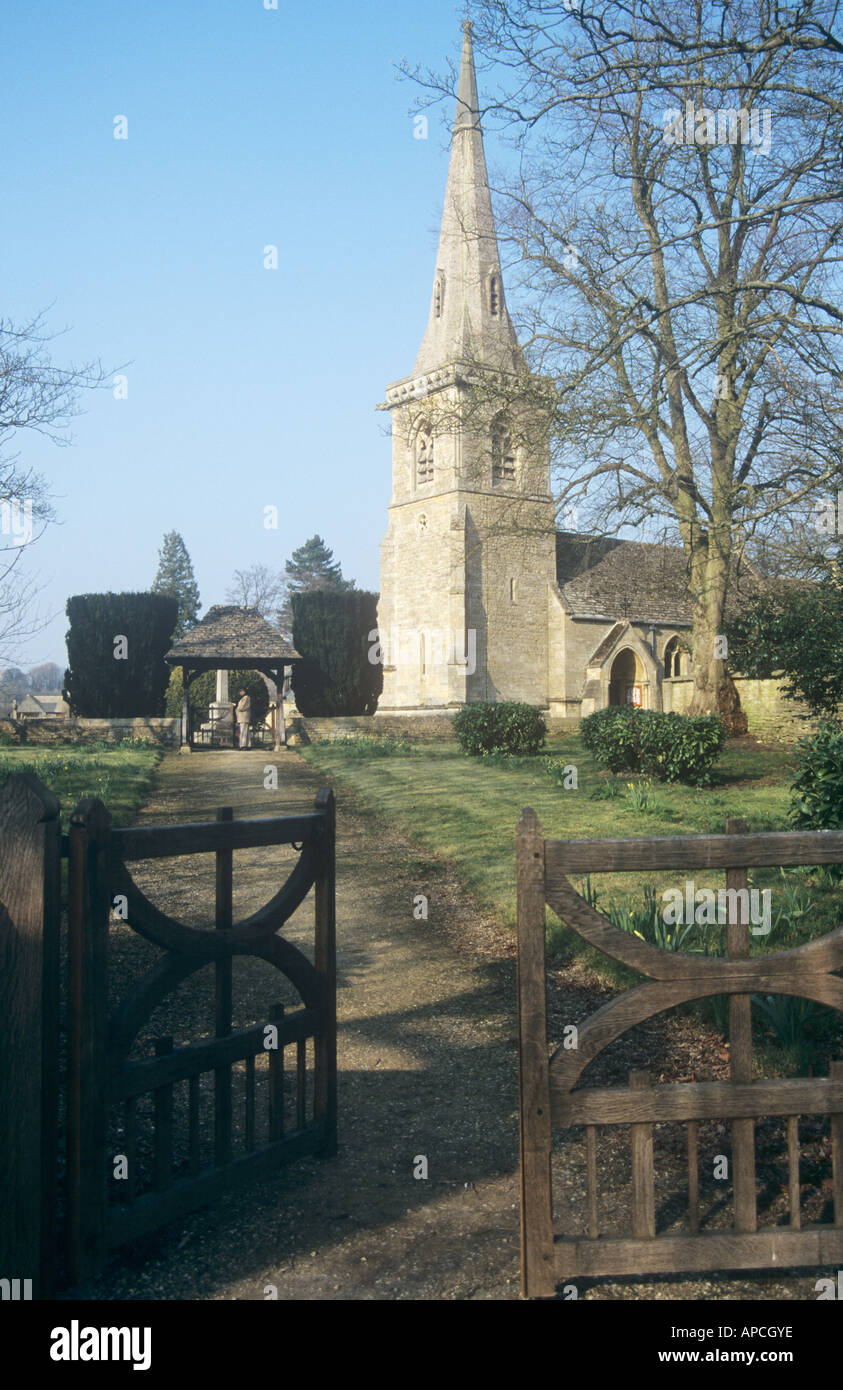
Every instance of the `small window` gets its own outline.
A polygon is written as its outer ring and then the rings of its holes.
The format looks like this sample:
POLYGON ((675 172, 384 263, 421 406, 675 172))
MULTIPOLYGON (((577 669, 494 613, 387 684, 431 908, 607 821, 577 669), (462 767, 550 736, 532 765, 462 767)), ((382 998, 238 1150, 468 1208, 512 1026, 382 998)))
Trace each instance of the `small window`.
POLYGON ((500 293, 498 275, 492 274, 489 281, 489 304, 490 314, 494 317, 499 316, 500 308, 500 293))
POLYGON ((434 287, 434 314, 437 319, 441 317, 442 312, 443 294, 443 288, 441 279, 437 278, 434 287))
POLYGON ((515 456, 511 436, 500 429, 493 434, 492 447, 492 479, 493 485, 515 480, 515 456))
POLYGON ((510 578, 509 584, 510 592, 510 601, 515 602, 516 582, 514 578, 510 578))
POLYGON ((428 427, 423 426, 418 433, 416 448, 416 464, 417 484, 421 485, 432 482, 434 474, 434 441, 433 436, 428 427))
POLYGON ((674 637, 668 643, 665 651, 664 664, 665 678, 678 678, 684 674, 688 675, 688 653, 684 652, 678 638, 674 637), (682 671, 684 657, 686 670, 682 671))

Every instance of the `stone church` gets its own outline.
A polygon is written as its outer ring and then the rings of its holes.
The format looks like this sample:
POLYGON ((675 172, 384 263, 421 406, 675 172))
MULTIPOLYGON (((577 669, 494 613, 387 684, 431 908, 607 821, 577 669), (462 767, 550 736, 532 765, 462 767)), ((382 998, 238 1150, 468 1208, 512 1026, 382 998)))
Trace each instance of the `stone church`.
POLYGON ((540 380, 530 376, 506 306, 484 154, 470 27, 466 23, 446 191, 427 326, 412 373, 388 386, 381 409, 391 412, 393 448, 392 483, 388 530, 382 544, 378 630, 385 673, 377 714, 445 713, 473 701, 513 699, 529 702, 556 717, 577 717, 609 704, 630 703, 653 709, 684 708, 689 698, 691 608, 682 549, 558 530, 551 491, 548 428, 542 424, 540 380), (507 388, 483 394, 486 377, 512 384, 512 403, 500 408, 507 388))

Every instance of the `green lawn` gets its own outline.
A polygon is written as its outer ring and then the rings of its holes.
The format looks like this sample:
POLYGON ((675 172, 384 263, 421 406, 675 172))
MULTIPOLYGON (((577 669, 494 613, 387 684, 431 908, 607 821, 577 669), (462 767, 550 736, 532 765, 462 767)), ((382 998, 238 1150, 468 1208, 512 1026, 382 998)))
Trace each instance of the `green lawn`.
MULTIPOLYGON (((374 815, 406 832, 418 846, 419 889, 435 898, 435 875, 447 860, 478 902, 504 926, 515 926, 516 900, 514 840, 517 817, 526 805, 538 812, 546 838, 644 837, 724 832, 726 816, 743 816, 749 831, 787 830, 795 754, 789 749, 756 748, 742 742, 727 745, 717 765, 714 784, 704 789, 654 783, 627 774, 615 778, 599 771, 575 734, 551 740, 543 754, 530 758, 477 759, 464 756, 454 744, 420 744, 391 740, 321 742, 301 748, 303 758, 337 784, 340 816, 343 786, 353 788, 374 815), (577 768, 577 787, 566 790, 544 770, 548 761, 577 768)), ((838 1055, 843 1036, 838 1013, 795 997, 766 1001, 754 996, 753 1021, 757 1064, 762 1075, 799 1074, 812 1067, 824 1073, 829 1056, 838 1055)), ((749 886, 770 891, 772 931, 751 935, 752 955, 784 950, 840 925, 839 885, 828 871, 809 867, 787 870, 752 870, 749 886)), ((657 945, 656 932, 663 929, 661 894, 666 887, 682 889, 687 875, 668 872, 593 876, 589 882, 574 878, 574 885, 625 930, 636 930, 657 945)), ((639 977, 586 944, 548 910, 548 957, 558 968, 575 961, 614 987, 629 988, 639 977)), ((679 949, 725 955, 725 926, 693 924, 679 949)), ((728 1036, 728 1000, 714 998, 686 1006, 724 1036, 728 1036)), ((724 874, 693 873, 695 889, 725 887, 724 874)))
POLYGON ((69 817, 76 804, 85 797, 97 797, 104 802, 117 826, 129 824, 149 789, 162 750, 137 743, 131 746, 100 743, 88 746, 70 745, 38 749, 25 747, 0 747, 0 784, 13 772, 32 772, 54 792, 60 802, 63 828, 67 828, 69 817))
MULTIPOLYGON (((630 774, 613 779, 599 770, 575 734, 549 741, 546 751, 536 757, 500 761, 468 758, 451 743, 404 745, 404 750, 384 757, 365 744, 320 742, 300 749, 304 758, 341 784, 352 786, 372 809, 403 828, 430 855, 453 862, 460 878, 485 908, 510 928, 515 922, 514 836, 517 817, 526 805, 537 811, 547 838, 593 838, 722 833, 727 815, 743 815, 750 831, 786 829, 794 757, 789 750, 754 749, 738 742, 727 747, 718 764, 716 786, 700 789, 654 783, 651 789, 630 774), (563 790, 542 769, 547 759, 558 759, 577 768, 577 789, 563 790), (635 788, 652 804, 646 813, 635 808, 635 788), (595 799, 614 781, 620 793, 611 799, 595 799)), ((641 905, 645 883, 655 881, 659 890, 675 880, 652 875, 601 875, 594 883, 603 909, 611 902, 621 908, 641 905)), ((697 874, 697 887, 722 887, 722 877, 697 874)), ((774 874, 757 877, 775 889, 774 874)))

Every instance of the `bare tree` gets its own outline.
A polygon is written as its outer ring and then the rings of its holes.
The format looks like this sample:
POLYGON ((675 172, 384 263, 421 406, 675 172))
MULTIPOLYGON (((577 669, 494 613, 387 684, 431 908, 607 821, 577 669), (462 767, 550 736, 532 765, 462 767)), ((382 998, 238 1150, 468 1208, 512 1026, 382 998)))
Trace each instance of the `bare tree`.
POLYGON ((279 616, 284 607, 287 597, 287 582, 284 575, 264 564, 258 563, 247 569, 235 571, 232 584, 227 591, 226 597, 230 603, 240 606, 255 608, 261 616, 277 625, 279 616))
POLYGON ((72 443, 66 425, 79 411, 80 391, 102 386, 109 375, 98 362, 61 368, 52 363, 47 346, 56 337, 45 332, 43 312, 21 325, 0 317, 0 657, 9 658, 21 642, 42 628, 45 621, 35 607, 40 587, 36 577, 25 573, 22 557, 55 517, 45 480, 20 461, 20 453, 9 453, 9 446, 21 431, 36 431, 60 446, 72 443))
POLYGON ((777 532, 827 498, 843 478, 840 272, 843 220, 843 60, 838 0, 800 0, 785 9, 767 0, 561 0, 479 0, 474 12, 476 45, 496 61, 503 86, 488 110, 506 122, 517 152, 518 173, 502 188, 501 237, 510 247, 531 365, 557 388, 552 443, 558 509, 577 505, 582 520, 599 530, 635 527, 645 538, 678 541, 684 549, 694 613, 695 710, 731 714, 737 700, 720 638, 727 595, 747 545, 773 545, 777 532))

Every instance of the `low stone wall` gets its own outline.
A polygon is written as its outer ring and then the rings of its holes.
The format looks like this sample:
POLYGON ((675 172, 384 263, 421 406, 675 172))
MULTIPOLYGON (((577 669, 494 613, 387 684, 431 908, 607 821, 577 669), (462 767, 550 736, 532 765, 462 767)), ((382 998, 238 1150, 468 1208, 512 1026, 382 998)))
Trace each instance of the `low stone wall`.
POLYGON ((364 735, 378 737, 389 735, 395 737, 408 737, 416 740, 435 741, 454 738, 453 729, 453 716, 440 714, 428 715, 407 714, 402 716, 308 717, 301 716, 291 724, 291 733, 300 727, 309 741, 364 735))
MULTIPOLYGON (((435 742, 454 739, 452 715, 437 713, 432 715, 421 714, 345 717, 299 717, 290 722, 290 734, 303 732, 309 741, 364 735, 379 737, 389 735, 395 737, 408 737, 414 740, 435 742)), ((578 728, 579 718, 546 717, 549 734, 556 735, 574 732, 578 728)))
MULTIPOLYGON (((433 742, 453 739, 453 715, 438 713, 429 715, 419 714, 313 718, 299 716, 290 723, 291 744, 296 744, 296 734, 303 734, 307 741, 344 737, 389 735, 433 742)), ((806 716, 804 704, 786 699, 782 682, 777 680, 753 680, 737 676, 735 683, 748 723, 748 733, 765 742, 794 743, 816 728, 818 721, 806 716)), ((665 711, 686 712, 693 697, 693 681, 689 678, 674 678, 665 681, 663 687, 663 706, 665 711)), ((577 717, 546 716, 548 734, 557 736, 576 732, 580 721, 577 717)))
POLYGON ((165 747, 177 748, 180 740, 181 720, 177 718, 126 718, 98 719, 70 717, 60 718, 0 720, 0 733, 9 733, 16 743, 38 746, 47 746, 65 743, 88 744, 100 741, 109 743, 135 739, 144 739, 165 747))
MULTIPOLYGON (((807 716, 806 707, 800 702, 787 699, 783 692, 784 682, 776 679, 758 680, 736 676, 735 684, 748 724, 748 733, 765 742, 794 743, 814 730, 820 721, 807 716)), ((683 713, 688 709, 693 695, 693 683, 691 679, 675 678, 664 682, 664 709, 683 713)))

